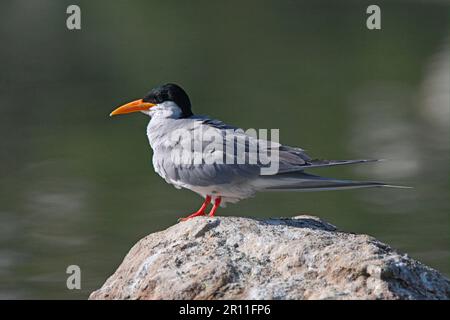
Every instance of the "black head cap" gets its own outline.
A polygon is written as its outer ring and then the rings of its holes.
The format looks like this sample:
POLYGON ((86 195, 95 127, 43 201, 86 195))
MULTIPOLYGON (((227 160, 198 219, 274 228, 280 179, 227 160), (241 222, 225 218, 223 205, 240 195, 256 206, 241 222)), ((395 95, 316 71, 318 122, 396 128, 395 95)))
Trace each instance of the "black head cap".
POLYGON ((179 86, 175 84, 170 83, 152 89, 143 99, 144 102, 148 102, 156 104, 162 103, 166 101, 173 101, 179 106, 182 111, 181 117, 185 118, 193 115, 191 109, 191 105, 190 100, 188 96, 184 90, 179 86))

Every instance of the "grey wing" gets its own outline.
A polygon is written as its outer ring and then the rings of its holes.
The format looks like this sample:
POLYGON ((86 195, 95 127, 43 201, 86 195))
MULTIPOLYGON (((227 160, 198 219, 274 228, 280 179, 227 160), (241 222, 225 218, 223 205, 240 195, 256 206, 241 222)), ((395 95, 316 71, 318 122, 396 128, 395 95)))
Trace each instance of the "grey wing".
POLYGON ((249 160, 255 150, 264 153, 278 151, 279 168, 277 174, 281 174, 319 167, 370 161, 370 160, 331 161, 323 160, 312 160, 303 149, 279 144, 275 142, 262 140, 247 134, 243 130, 226 124, 220 121, 201 116, 198 116, 179 121, 179 126, 192 131, 201 128, 203 136, 197 136, 193 134, 189 135, 192 140, 190 144, 176 143, 165 147, 166 149, 156 155, 162 175, 168 180, 194 186, 204 186, 234 183, 258 178, 261 174, 261 169, 271 164, 263 164, 259 161, 253 162, 249 160), (202 145, 202 163, 197 163, 191 158, 195 153, 195 146, 200 140, 202 145), (214 136, 218 137, 219 143, 214 143, 209 139, 205 139, 205 132, 208 137, 214 136), (233 148, 227 148, 227 145, 233 145, 233 148), (173 156, 178 154, 178 158, 173 156))
MULTIPOLYGON (((236 130, 237 128, 226 124, 218 120, 197 116, 179 122, 179 126, 189 130, 190 134, 187 134, 187 139, 191 139, 190 143, 179 142, 161 146, 154 152, 154 165, 160 175, 164 177, 169 183, 180 184, 194 186, 204 186, 237 183, 258 177, 261 168, 256 164, 240 163, 236 162, 236 156, 235 152, 231 152, 225 145, 230 142, 229 130, 236 130), (201 149, 202 153, 198 155, 198 143, 201 143, 201 149), (195 161, 195 156, 201 156, 200 163, 195 161), (202 136, 197 136, 197 129, 201 129, 202 136), (217 137, 217 141, 211 141, 210 137, 217 137)), ((239 149, 241 141, 234 141, 235 151, 239 149)))
POLYGON ((282 145, 278 145, 279 159, 279 168, 278 172, 281 173, 296 171, 303 170, 307 166, 311 164, 312 159, 306 153, 303 149, 299 148, 282 145))
MULTIPOLYGON (((277 142, 263 140, 256 137, 245 134, 242 129, 229 125, 219 120, 209 118, 201 116, 197 118, 202 119, 204 124, 222 130, 227 130, 231 129, 235 130, 235 136, 241 137, 245 136, 245 139, 242 139, 238 142, 233 142, 237 147, 240 143, 242 147, 242 140, 244 140, 245 145, 244 147, 246 151, 245 157, 248 158, 250 150, 254 150, 256 145, 257 150, 268 154, 275 149, 278 153, 279 168, 278 172, 281 173, 303 170, 305 166, 311 167, 313 161, 310 156, 308 156, 304 150, 298 147, 293 147, 282 145, 277 142)), ((257 166, 259 170, 263 167, 268 166, 260 163, 257 166)), ((230 143, 229 138, 226 143, 230 143)), ((232 156, 236 159, 236 154, 232 156)))
POLYGON ((285 173, 294 172, 317 168, 360 163, 367 163, 381 161, 377 159, 365 159, 343 160, 335 160, 313 159, 306 154, 304 150, 298 148, 280 145, 279 150, 279 162, 280 164, 278 173, 285 173))

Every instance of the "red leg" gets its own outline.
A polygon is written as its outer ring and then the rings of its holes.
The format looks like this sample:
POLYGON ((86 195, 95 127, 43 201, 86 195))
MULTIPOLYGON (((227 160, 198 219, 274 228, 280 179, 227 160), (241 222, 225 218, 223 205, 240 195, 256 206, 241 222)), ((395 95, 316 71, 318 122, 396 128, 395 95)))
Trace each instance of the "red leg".
POLYGON ((221 202, 221 198, 220 196, 216 198, 214 202, 213 208, 211 210, 209 214, 210 217, 214 217, 215 213, 221 202))
POLYGON ((205 215, 205 210, 207 207, 211 202, 211 196, 207 195, 204 202, 200 208, 199 210, 192 214, 187 217, 183 218, 180 218, 179 221, 185 221, 189 219, 193 218, 197 216, 205 215))

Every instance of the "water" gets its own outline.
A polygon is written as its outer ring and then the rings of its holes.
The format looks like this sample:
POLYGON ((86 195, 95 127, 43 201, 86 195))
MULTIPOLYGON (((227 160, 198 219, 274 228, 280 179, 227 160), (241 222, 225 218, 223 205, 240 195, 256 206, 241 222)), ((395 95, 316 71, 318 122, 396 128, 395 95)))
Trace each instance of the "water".
POLYGON ((341 5, 320 1, 313 5, 296 1, 240 2, 147 2, 79 1, 82 12, 82 31, 68 31, 65 27, 67 1, 10 1, 4 3, 0 21, 1 60, 0 88, 0 298, 85 298, 113 272, 134 243, 145 235, 168 227, 200 205, 201 199, 189 190, 175 190, 153 172, 145 130, 148 119, 140 114, 109 118, 109 112, 122 103, 141 97, 153 86, 167 82, 178 82, 189 92, 196 113, 208 114, 243 128, 280 128, 282 143, 304 147, 313 156, 321 158, 389 158, 382 164, 324 169, 317 173, 357 179, 375 179, 415 187, 411 190, 383 189, 317 193, 278 193, 261 195, 221 210, 220 214, 258 217, 291 216, 306 213, 318 216, 347 231, 370 234, 450 276, 449 218, 449 29, 448 2, 423 3, 416 1, 388 4, 382 2, 382 31, 370 31, 365 28, 365 9, 368 4, 360 1, 341 5), (65 269, 70 264, 80 265, 82 272, 82 290, 67 290, 65 269))

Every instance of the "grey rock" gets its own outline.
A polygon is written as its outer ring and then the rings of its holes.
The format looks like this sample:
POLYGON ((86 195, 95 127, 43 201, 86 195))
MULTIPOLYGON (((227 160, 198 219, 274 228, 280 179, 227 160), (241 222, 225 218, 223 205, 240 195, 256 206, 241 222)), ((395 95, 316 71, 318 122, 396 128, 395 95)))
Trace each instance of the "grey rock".
POLYGON ((450 281, 438 272, 416 261, 369 236, 337 231, 336 227, 317 218, 309 216, 299 216, 294 218, 282 218, 263 220, 234 217, 196 218, 175 225, 163 231, 151 234, 139 241, 129 252, 117 270, 100 289, 90 294, 90 299, 450 299, 450 281))

